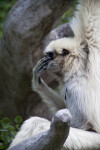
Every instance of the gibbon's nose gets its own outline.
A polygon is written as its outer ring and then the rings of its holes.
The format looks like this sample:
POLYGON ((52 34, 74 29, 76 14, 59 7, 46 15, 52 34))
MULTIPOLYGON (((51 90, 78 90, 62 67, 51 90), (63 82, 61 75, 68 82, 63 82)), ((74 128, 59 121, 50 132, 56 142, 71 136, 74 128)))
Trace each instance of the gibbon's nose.
POLYGON ((48 52, 48 55, 51 60, 53 60, 55 57, 55 53, 53 51, 49 51, 51 52, 48 52))

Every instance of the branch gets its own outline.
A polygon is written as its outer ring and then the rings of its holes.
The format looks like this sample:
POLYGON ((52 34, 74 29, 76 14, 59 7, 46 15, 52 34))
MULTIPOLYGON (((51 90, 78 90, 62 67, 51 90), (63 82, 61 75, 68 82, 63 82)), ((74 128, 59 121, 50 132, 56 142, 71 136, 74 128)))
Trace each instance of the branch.
POLYGON ((25 141, 13 147, 8 149, 9 150, 27 150, 25 149, 32 150, 61 150, 61 148, 62 148, 65 141, 68 136, 69 132, 69 128, 70 124, 71 116, 68 110, 67 109, 63 109, 63 110, 58 111, 54 116, 52 119, 51 125, 49 130, 46 131, 41 133, 40 134, 25 141))

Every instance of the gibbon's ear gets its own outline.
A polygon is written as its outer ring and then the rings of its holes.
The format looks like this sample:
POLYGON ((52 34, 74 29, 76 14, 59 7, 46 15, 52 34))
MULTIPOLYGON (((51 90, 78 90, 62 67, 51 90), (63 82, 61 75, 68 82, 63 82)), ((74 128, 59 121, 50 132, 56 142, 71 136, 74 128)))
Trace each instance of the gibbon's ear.
POLYGON ((89 53, 89 49, 87 43, 84 41, 79 44, 82 46, 84 53, 85 51, 88 55, 89 53))

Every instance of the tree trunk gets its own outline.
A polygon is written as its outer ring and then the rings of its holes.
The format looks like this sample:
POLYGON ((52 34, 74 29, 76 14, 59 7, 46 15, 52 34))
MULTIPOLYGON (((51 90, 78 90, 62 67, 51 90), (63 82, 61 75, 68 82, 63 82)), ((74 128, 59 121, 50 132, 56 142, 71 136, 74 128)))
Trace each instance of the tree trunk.
POLYGON ((32 69, 37 60, 41 57, 42 53, 41 44, 48 33, 56 26, 62 15, 72 4, 74 0, 40 0, 19 0, 11 10, 8 15, 4 25, 3 36, 0 43, 0 108, 3 112, 3 116, 7 116, 11 118, 15 117, 15 115, 19 114, 23 116, 25 118, 28 111, 29 116, 30 114, 30 110, 34 108, 35 105, 39 102, 39 98, 35 97, 37 96, 36 94, 32 92, 31 85, 32 73, 32 69))

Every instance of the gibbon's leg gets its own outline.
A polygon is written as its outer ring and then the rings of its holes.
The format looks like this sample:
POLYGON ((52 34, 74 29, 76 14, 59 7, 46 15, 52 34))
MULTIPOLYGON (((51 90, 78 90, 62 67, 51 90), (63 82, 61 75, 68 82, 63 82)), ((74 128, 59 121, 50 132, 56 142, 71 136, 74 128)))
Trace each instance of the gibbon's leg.
MULTIPOLYGON (((100 134, 92 132, 80 130, 81 129, 71 128, 70 129, 69 135, 62 149, 63 150, 73 150, 71 149, 78 150, 95 150, 100 149, 100 134)), ((25 121, 21 127, 20 131, 17 134, 15 138, 10 146, 10 148, 21 142, 26 140, 27 139, 40 133, 49 129, 50 127, 50 122, 47 120, 42 118, 36 117, 31 117, 31 118, 25 121)))
POLYGON ((21 142, 25 141, 25 140, 30 138, 31 137, 37 135, 42 132, 48 130, 50 127, 50 121, 49 121, 46 119, 38 117, 32 117, 30 118, 26 120, 25 120, 20 129, 20 130, 15 137, 11 144, 9 148, 10 148, 20 143, 21 142))
POLYGON ((32 86, 33 90, 37 92, 41 97, 42 99, 47 105, 51 111, 52 113, 53 114, 60 109, 66 108, 63 98, 61 98, 59 94, 58 94, 50 88, 49 88, 45 82, 44 82, 40 76, 40 73, 44 70, 46 66, 44 66, 46 59, 47 58, 43 58, 43 59, 39 61, 33 69, 33 73, 32 86))
POLYGON ((64 149, 61 150, 66 150, 66 149, 70 150, 74 149, 75 150, 99 150, 100 148, 100 134, 94 132, 86 131, 80 129, 72 128, 71 126, 70 130, 69 135, 64 145, 64 149))

